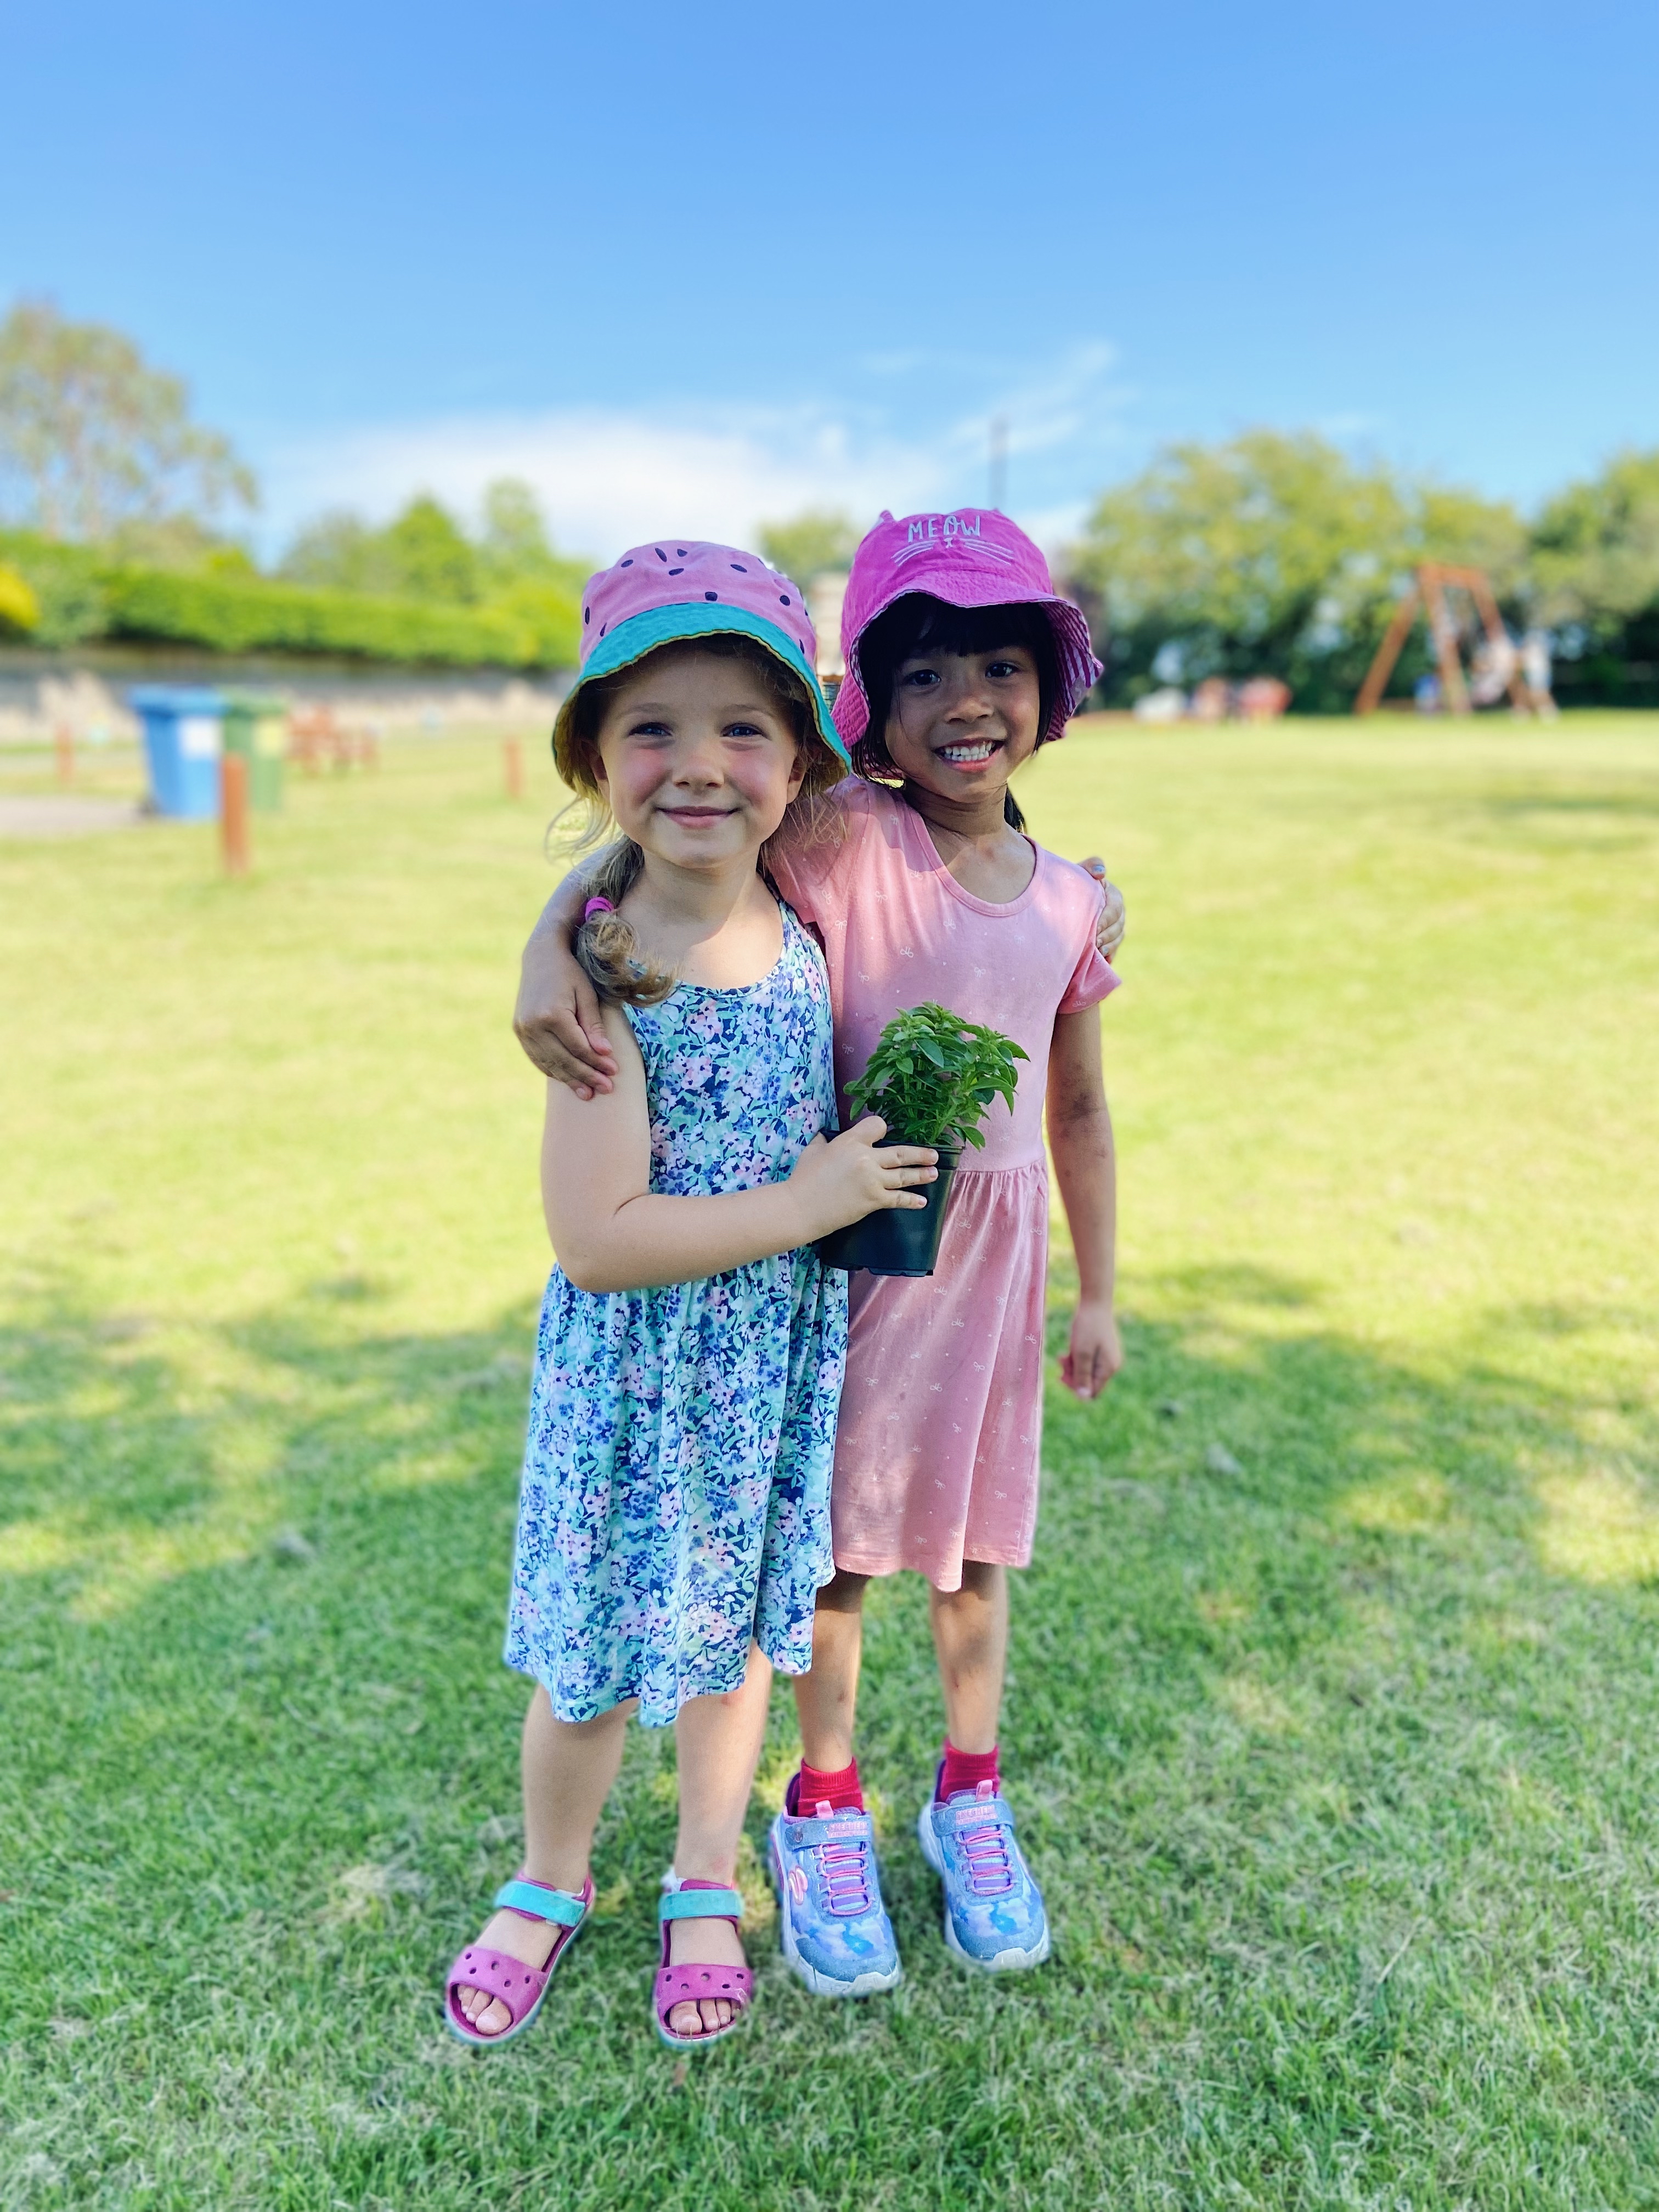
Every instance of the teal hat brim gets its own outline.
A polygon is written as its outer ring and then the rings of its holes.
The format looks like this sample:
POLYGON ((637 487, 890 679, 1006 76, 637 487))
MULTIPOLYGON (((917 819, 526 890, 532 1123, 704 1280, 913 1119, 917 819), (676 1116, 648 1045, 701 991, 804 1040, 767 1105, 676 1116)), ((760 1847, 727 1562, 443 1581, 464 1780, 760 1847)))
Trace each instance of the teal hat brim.
POLYGON ((819 735, 843 765, 851 768, 850 754, 832 719, 830 709, 816 673, 793 638, 762 616, 724 603, 711 605, 684 604, 648 608, 624 618, 597 641, 582 666, 576 683, 560 706, 553 733, 556 744, 566 729, 581 686, 599 678, 613 675, 663 645, 718 635, 741 635, 751 638, 769 652, 807 686, 819 735))

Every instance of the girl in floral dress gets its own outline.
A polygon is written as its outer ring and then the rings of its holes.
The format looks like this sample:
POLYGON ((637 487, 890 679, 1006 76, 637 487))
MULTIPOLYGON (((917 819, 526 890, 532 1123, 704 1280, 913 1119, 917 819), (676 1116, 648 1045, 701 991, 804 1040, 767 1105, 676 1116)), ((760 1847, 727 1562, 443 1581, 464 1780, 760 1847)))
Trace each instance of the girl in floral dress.
POLYGON ((814 641, 794 586, 737 548, 664 544, 637 548, 588 585, 580 679, 560 712, 553 744, 562 774, 621 835, 592 882, 577 951, 599 992, 618 1078, 603 1102, 584 1108, 550 1084, 542 1165, 544 1210, 557 1258, 541 1314, 507 1635, 507 1662, 535 1680, 522 1743, 526 1865, 497 1894, 495 1917, 451 1968, 445 2000, 451 2029, 472 2044, 503 2043, 527 2027, 592 1899, 590 1844, 619 1764, 627 1717, 678 1729, 679 1838, 660 1905, 662 1959, 653 1999, 657 2031, 676 2048, 715 2041, 738 2023, 753 1990, 737 1933, 736 1850, 762 1740, 772 1668, 799 1674, 811 1666, 816 1592, 832 1573, 828 1493, 846 1334, 844 1279, 819 1267, 811 1241, 881 1206, 920 1206, 934 1155, 916 1148, 875 1152, 877 1118, 837 1137, 829 988, 821 952, 757 872, 761 849, 786 818, 840 777, 847 760, 813 673, 814 641))

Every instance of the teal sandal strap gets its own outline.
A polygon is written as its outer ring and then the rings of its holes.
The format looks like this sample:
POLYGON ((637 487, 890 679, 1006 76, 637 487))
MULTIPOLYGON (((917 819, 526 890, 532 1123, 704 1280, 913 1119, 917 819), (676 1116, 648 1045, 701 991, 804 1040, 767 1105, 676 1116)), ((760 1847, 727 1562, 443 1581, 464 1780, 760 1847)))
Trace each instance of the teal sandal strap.
POLYGON ((659 1923, 693 1917, 725 1917, 740 1920, 743 1914, 743 1899, 734 1888, 698 1888, 663 1894, 657 1907, 659 1923))
POLYGON ((559 1923, 573 1929, 579 1926, 587 1915, 588 1905, 577 1897, 523 1880, 514 1879, 504 1883, 496 1893, 493 1903, 496 1908, 508 1908, 543 1921, 559 1923))

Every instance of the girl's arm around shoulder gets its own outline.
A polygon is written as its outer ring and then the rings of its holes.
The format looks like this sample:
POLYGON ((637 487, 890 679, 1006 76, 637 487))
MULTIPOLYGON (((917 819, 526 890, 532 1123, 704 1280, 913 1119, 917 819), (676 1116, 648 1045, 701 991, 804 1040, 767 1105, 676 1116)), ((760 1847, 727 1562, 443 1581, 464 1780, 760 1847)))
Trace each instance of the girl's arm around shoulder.
POLYGON ((1115 1247, 1115 1164, 1112 1127, 1103 1084, 1098 1007, 1093 1005, 1056 1016, 1048 1065, 1046 1109, 1048 1141, 1079 1269, 1079 1296, 1060 1372, 1066 1386, 1085 1400, 1097 1396, 1122 1365, 1121 1345, 1114 1311, 1115 1247))
MULTIPOLYGON (((614 1053, 592 983, 576 959, 572 946, 588 897, 586 872, 580 867, 570 870, 547 902, 524 949, 513 1026, 523 1050, 543 1075, 570 1087, 583 1102, 609 1091, 615 1074, 614 1053)), ((869 816, 865 797, 873 789, 849 778, 818 802, 815 814, 787 823, 764 850, 769 872, 804 922, 822 928, 824 913, 843 901, 842 878, 853 863, 869 816)))
POLYGON ((698 1279, 803 1246, 881 1207, 920 1206, 911 1187, 935 1178, 934 1152, 910 1146, 872 1151, 885 1126, 873 1116, 831 1141, 816 1137, 786 1182, 715 1196, 676 1196, 651 1192, 649 1112, 643 1061, 625 1016, 607 1006, 600 1017, 617 1068, 611 1088, 583 1103, 556 1080, 549 1083, 541 1164, 545 1222, 562 1269, 576 1288, 599 1294, 698 1279))
POLYGON ((571 1087, 580 1100, 609 1091, 615 1074, 614 1054, 592 981, 575 958, 572 941, 581 922, 588 891, 581 869, 572 869, 548 902, 522 953, 520 982, 514 1017, 514 1031, 526 1055, 542 1073, 571 1087))
POLYGON ((1112 963, 1127 932, 1127 915, 1123 893, 1108 877, 1104 862, 1099 856, 1089 856, 1079 865, 1102 886, 1103 902, 1096 928, 1096 946, 1103 960, 1112 963))
MULTIPOLYGON (((1045 846, 1038 848, 1068 871, 1087 878, 1091 886, 1093 948, 1102 963, 1111 963, 1126 934, 1126 908, 1123 892, 1109 879, 1103 860, 1093 855, 1077 864, 1066 861, 1045 846), (1098 893, 1099 904, 1092 905, 1093 896, 1098 893)), ((1118 979, 1114 975, 1107 980, 1104 991, 1109 991, 1118 979)), ((1105 995, 1103 991, 1097 991, 1096 997, 1105 995)))

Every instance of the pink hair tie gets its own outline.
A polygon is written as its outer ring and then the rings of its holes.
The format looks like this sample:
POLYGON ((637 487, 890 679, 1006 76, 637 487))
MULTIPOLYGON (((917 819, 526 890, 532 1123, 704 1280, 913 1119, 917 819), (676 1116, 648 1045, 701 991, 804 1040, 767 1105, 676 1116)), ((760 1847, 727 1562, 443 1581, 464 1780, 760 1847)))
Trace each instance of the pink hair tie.
POLYGON ((583 918, 584 923, 591 920, 598 912, 616 912, 613 902, 603 896, 596 896, 588 899, 585 905, 583 918))

